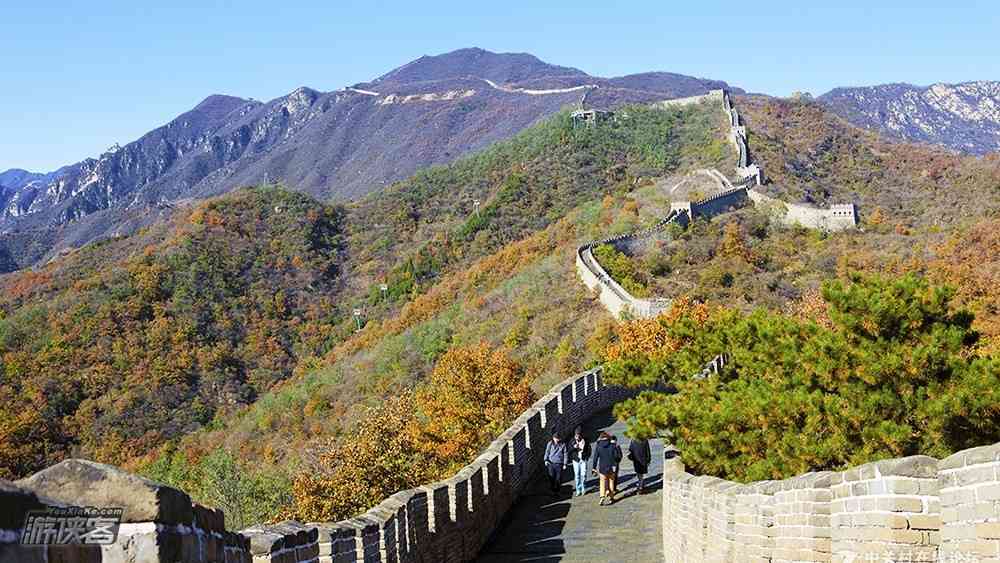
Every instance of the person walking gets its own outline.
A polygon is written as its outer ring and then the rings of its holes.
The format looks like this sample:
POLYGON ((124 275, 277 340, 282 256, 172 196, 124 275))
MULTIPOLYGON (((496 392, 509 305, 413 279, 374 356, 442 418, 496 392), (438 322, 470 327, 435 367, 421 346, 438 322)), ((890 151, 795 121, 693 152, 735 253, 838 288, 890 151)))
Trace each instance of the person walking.
POLYGON ((611 443, 609 434, 605 432, 601 432, 597 441, 593 448, 592 459, 592 471, 599 476, 600 506, 614 503, 613 492, 611 484, 616 463, 614 457, 614 449, 611 443))
POLYGON ((549 480, 550 488, 553 496, 557 496, 560 488, 562 473, 567 468, 568 456, 566 444, 562 442, 558 434, 553 434, 552 439, 546 446, 544 454, 544 462, 549 480))
POLYGON ((632 439, 629 445, 629 450, 628 457, 632 462, 637 478, 638 493, 643 495, 644 489, 644 480, 652 459, 651 449, 648 440, 644 439, 632 439))
POLYGON ((570 444, 570 458, 573 466, 574 474, 574 496, 583 496, 586 492, 586 486, 585 486, 587 462, 591 454, 591 447, 585 438, 582 433, 582 428, 578 426, 575 430, 573 439, 570 444))
POLYGON ((611 484, 612 497, 617 494, 618 490, 617 487, 620 467, 620 463, 623 458, 623 453, 615 435, 610 435, 610 443, 612 447, 615 465, 614 466, 610 486, 611 484))

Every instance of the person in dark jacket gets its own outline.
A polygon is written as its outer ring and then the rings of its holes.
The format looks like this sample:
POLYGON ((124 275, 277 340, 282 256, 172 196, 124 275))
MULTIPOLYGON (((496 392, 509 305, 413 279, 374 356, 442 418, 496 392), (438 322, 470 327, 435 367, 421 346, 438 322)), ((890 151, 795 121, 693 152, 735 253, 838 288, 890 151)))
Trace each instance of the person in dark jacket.
POLYGON ((610 435, 610 442, 613 449, 615 464, 610 484, 611 486, 611 490, 612 498, 616 495, 618 491, 617 487, 620 467, 620 463, 623 458, 622 450, 617 441, 617 437, 614 435, 610 435))
POLYGON ((562 442, 560 438, 557 434, 553 434, 552 439, 546 446, 544 454, 544 462, 549 480, 550 488, 553 495, 558 495, 561 483, 562 472, 566 469, 568 461, 568 454, 566 444, 562 442))
POLYGON ((614 502, 611 481, 617 464, 614 453, 614 448, 610 441, 610 436, 605 432, 601 432, 597 441, 593 448, 592 459, 593 472, 599 475, 600 505, 610 504, 614 502))
POLYGON ((648 468, 652 458, 651 449, 648 440, 644 439, 634 439, 630 441, 628 457, 632 462, 637 478, 637 487, 640 494, 644 493, 644 478, 648 471, 648 468))
POLYGON ((591 454, 591 445, 583 436, 581 427, 577 427, 571 440, 569 445, 570 459, 572 463, 574 471, 574 496, 581 496, 585 494, 586 490, 585 481, 587 464, 591 454))

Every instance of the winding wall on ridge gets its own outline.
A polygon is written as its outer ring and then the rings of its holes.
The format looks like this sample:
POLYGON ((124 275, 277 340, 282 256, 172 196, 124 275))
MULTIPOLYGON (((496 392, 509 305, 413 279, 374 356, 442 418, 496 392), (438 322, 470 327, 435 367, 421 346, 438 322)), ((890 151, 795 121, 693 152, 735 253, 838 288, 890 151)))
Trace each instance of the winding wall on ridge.
POLYGON ((624 246, 655 236, 670 224, 675 223, 684 227, 697 217, 708 218, 737 209, 751 203, 761 206, 772 214, 773 218, 781 223, 831 231, 854 227, 857 223, 857 211, 853 204, 834 205, 828 210, 800 204, 787 204, 753 189, 764 182, 764 174, 760 166, 752 161, 746 139, 746 128, 728 93, 723 90, 714 90, 708 94, 653 103, 653 107, 674 107, 719 101, 730 125, 729 137, 738 154, 735 170, 739 179, 734 183, 717 170, 703 169, 692 172, 707 175, 719 182, 720 192, 698 201, 672 202, 670 214, 651 227, 585 244, 577 249, 575 261, 578 274, 582 282, 597 295, 601 303, 617 319, 654 317, 670 307, 670 300, 661 298, 643 299, 633 296, 611 277, 594 256, 593 248, 602 244, 610 244, 617 247, 624 246))

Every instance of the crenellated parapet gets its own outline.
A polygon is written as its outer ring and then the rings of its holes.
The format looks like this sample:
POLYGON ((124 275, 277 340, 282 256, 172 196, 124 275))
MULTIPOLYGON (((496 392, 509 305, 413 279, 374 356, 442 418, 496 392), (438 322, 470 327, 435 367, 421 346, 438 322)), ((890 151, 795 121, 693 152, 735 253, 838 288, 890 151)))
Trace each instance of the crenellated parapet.
POLYGON ((67 460, 16 483, 0 483, 0 563, 31 561, 129 562, 148 561, 207 563, 342 563, 466 562, 473 560, 508 510, 539 473, 545 446, 554 433, 566 434, 595 414, 632 395, 632 391, 605 385, 600 367, 573 376, 556 385, 516 419, 475 460, 447 479, 396 493, 364 513, 345 521, 326 523, 287 522, 258 526, 237 532, 226 530, 222 511, 197 505, 182 491, 128 473, 115 467, 77 459, 67 460), (67 505, 125 508, 118 541, 109 546, 31 547, 18 545, 28 510, 67 505))

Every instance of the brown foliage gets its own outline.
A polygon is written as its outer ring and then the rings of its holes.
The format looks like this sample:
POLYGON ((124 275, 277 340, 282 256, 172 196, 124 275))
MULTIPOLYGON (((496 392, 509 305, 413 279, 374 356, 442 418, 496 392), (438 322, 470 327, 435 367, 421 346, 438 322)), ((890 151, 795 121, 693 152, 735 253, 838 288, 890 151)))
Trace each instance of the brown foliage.
POLYGON ((416 393, 416 403, 419 414, 418 423, 412 427, 415 440, 421 450, 437 460, 439 466, 455 468, 474 456, 480 447, 502 432, 508 423, 531 404, 533 396, 521 366, 510 358, 504 349, 492 350, 485 342, 474 346, 450 349, 437 363, 428 384, 416 393))
POLYGON ((428 382, 412 394, 406 393, 369 410, 352 435, 327 443, 319 455, 317 467, 298 476, 293 485, 294 504, 286 516, 302 520, 331 521, 347 518, 367 509, 396 492, 444 477, 472 460, 481 448, 503 431, 512 420, 530 405, 534 397, 520 365, 508 357, 505 349, 491 349, 486 343, 473 346, 453 348, 440 358, 428 382))

